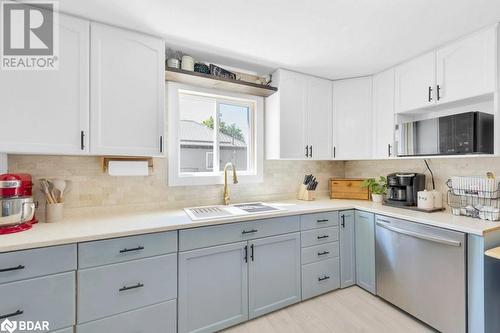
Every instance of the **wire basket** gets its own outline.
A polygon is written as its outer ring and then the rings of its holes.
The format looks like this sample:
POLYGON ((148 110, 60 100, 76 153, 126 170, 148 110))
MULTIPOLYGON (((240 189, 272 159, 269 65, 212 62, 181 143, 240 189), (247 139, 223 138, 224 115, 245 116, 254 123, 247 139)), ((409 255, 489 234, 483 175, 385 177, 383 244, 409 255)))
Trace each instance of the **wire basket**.
POLYGON ((447 197, 447 202, 454 215, 462 215, 492 221, 496 221, 500 220, 500 183, 495 179, 491 179, 483 177, 453 177, 446 182, 449 189, 447 197))

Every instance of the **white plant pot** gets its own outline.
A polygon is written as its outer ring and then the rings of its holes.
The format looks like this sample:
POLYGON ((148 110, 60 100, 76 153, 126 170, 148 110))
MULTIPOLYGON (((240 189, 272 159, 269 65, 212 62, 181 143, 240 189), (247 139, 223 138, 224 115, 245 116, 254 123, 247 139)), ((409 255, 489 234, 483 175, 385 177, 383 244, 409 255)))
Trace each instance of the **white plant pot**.
POLYGON ((372 201, 376 203, 382 203, 383 199, 383 195, 381 194, 376 194, 372 193, 371 195, 372 197, 372 201))

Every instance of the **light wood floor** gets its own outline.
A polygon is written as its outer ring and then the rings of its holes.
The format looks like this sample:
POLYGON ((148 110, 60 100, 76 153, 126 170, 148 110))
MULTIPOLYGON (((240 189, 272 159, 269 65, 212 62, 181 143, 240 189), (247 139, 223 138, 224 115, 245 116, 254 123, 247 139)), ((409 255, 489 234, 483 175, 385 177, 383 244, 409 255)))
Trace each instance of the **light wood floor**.
POLYGON ((335 291, 269 314, 237 326, 231 327, 223 332, 228 333, 282 333, 303 332, 320 333, 325 332, 352 333, 372 332, 391 333, 434 332, 434 331, 398 309, 358 287, 354 286, 349 288, 335 291))

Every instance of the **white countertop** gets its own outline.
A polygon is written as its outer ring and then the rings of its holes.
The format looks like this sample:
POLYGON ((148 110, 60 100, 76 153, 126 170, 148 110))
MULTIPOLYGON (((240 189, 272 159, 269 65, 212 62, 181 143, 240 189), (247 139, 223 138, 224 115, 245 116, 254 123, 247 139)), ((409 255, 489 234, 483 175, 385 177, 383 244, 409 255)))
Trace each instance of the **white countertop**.
POLYGON ((6 235, 0 235, 0 252, 12 251, 40 247, 73 243, 110 238, 181 229, 274 217, 336 210, 357 209, 365 211, 413 221, 434 226, 482 236, 491 231, 500 230, 500 222, 489 222, 462 216, 454 216, 447 212, 427 213, 386 206, 368 201, 355 200, 325 199, 308 202, 295 200, 269 203, 275 205, 280 205, 287 210, 265 214, 242 216, 193 222, 182 210, 163 210, 148 212, 140 212, 121 214, 92 214, 91 209, 82 216, 70 216, 63 221, 54 223, 39 223, 34 225, 32 229, 18 233, 6 235))

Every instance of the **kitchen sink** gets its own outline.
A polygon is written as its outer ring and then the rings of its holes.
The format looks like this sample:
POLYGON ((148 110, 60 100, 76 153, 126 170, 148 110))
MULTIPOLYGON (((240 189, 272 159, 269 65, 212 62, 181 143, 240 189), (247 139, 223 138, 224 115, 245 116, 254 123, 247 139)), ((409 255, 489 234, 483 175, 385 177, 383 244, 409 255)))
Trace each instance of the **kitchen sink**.
POLYGON ((266 213, 278 212, 284 210, 283 208, 260 202, 253 203, 246 203, 230 205, 226 206, 222 205, 208 206, 185 208, 184 210, 193 221, 206 220, 239 216, 243 216, 256 215, 266 213))

